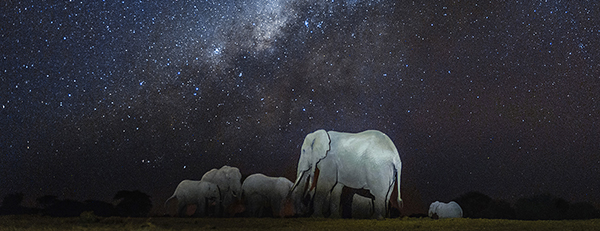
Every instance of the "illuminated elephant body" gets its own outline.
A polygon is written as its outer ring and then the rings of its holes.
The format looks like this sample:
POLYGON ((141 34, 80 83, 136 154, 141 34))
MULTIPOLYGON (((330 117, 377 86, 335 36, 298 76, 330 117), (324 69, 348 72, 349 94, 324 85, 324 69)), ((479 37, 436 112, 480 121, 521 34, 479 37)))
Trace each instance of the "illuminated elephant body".
POLYGON ((446 203, 445 203, 437 201, 431 204, 429 210, 428 215, 429 217, 442 219, 447 218, 459 218, 463 217, 463 213, 462 209, 460 205, 453 201, 446 203))
POLYGON ((400 183, 401 163, 398 151, 389 137, 380 131, 371 130, 358 133, 347 133, 331 131, 319 130, 307 135, 303 143, 297 171, 297 178, 291 192, 294 202, 297 211, 317 217, 327 216, 331 213, 330 209, 332 200, 337 202, 340 198, 332 198, 332 192, 337 183, 351 188, 368 190, 373 197, 373 218, 381 218, 387 215, 389 201, 395 207, 400 207, 402 202, 400 195, 400 183))
POLYGON ((165 201, 165 207, 169 201, 175 198, 178 200, 178 214, 181 218, 186 215, 186 210, 188 205, 197 205, 194 215, 203 217, 209 215, 209 211, 212 207, 218 214, 218 206, 220 202, 220 192, 217 185, 209 182, 188 180, 183 180, 177 187, 173 195, 165 201))
POLYGON ((254 217, 272 216, 275 217, 284 217, 293 215, 293 213, 287 213, 284 209, 284 204, 289 191, 293 184, 294 183, 284 177, 271 177, 258 173, 247 177, 242 185, 242 195, 247 215, 254 217))

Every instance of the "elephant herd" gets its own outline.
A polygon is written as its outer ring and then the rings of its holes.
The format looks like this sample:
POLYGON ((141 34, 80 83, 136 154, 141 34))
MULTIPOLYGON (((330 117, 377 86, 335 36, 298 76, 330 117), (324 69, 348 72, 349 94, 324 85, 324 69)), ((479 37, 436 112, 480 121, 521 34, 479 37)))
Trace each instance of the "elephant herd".
POLYGON ((177 187, 174 193, 164 204, 175 198, 178 200, 178 215, 185 216, 188 205, 197 205, 195 216, 233 216, 239 213, 254 217, 269 216, 279 217, 302 216, 325 217, 340 217, 351 212, 353 217, 372 218, 381 218, 389 216, 391 208, 401 209, 402 201, 400 194, 401 163, 398 151, 390 138, 380 131, 370 130, 358 133, 347 133, 332 131, 318 130, 307 135, 304 140, 297 168, 296 181, 292 182, 284 177, 270 177, 259 173, 248 176, 242 183, 239 168, 227 166, 209 171, 198 181, 184 180, 177 187), (352 207, 350 211, 342 204, 343 200, 349 200, 352 207))

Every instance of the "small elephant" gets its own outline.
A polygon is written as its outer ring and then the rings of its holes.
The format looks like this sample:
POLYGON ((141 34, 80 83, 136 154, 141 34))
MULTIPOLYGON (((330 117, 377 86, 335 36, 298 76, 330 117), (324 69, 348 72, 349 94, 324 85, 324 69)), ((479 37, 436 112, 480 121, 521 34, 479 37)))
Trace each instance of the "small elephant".
POLYGON ((339 195, 332 195, 333 188, 338 184, 357 189, 367 189, 373 197, 373 213, 372 218, 382 218, 387 215, 390 210, 388 203, 399 209, 403 204, 400 196, 401 162, 398 151, 390 138, 380 131, 370 130, 358 133, 347 133, 331 131, 319 130, 306 135, 303 143, 297 169, 297 177, 290 194, 294 201, 294 206, 299 213, 319 217, 328 216, 333 212, 330 210, 332 202, 340 200, 339 195))
POLYGON ((460 205, 453 201, 446 203, 445 203, 437 201, 431 204, 429 209, 428 216, 435 219, 437 218, 441 219, 448 218, 462 218, 463 216, 463 212, 460 206, 460 205))
POLYGON ((256 217, 270 216, 277 217, 285 217, 294 215, 292 211, 287 211, 284 208, 288 193, 293 184, 294 183, 284 177, 270 177, 259 173, 248 176, 242 184, 242 196, 245 206, 246 211, 249 216, 256 217))
POLYGON ((220 191, 218 186, 212 183, 203 181, 183 180, 177 187, 173 195, 165 201, 165 208, 169 201, 175 198, 178 200, 178 208, 177 212, 180 217, 184 217, 186 214, 187 205, 196 205, 197 207, 194 216, 199 216, 203 217, 209 215, 209 210, 214 207, 215 213, 218 213, 218 206, 220 202, 220 191))
POLYGON ((200 181, 210 182, 218 185, 220 189, 221 201, 219 206, 223 209, 221 214, 217 214, 220 216, 234 216, 232 207, 236 205, 242 190, 241 187, 241 174, 238 168, 225 165, 219 169, 212 169, 204 174, 200 181))

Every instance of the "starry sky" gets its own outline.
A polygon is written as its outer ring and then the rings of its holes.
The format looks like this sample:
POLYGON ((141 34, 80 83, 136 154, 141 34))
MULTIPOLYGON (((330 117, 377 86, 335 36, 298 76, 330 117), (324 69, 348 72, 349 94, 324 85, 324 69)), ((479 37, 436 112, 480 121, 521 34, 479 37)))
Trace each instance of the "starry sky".
POLYGON ((110 200, 118 190, 140 190, 149 194, 159 208, 182 179, 198 179, 208 170, 225 165, 237 166, 245 176, 257 172, 294 179, 304 135, 318 129, 352 132, 374 129, 384 132, 395 142, 403 162, 402 188, 406 206, 421 213, 432 200, 447 201, 469 191, 479 191, 490 196, 512 202, 521 197, 547 192, 570 201, 589 201, 600 207, 600 106, 600 7, 596 1, 497 1, 258 0, 108 1, 2 1, 0 9, 0 195, 24 191, 27 201, 48 194, 66 198, 110 200))

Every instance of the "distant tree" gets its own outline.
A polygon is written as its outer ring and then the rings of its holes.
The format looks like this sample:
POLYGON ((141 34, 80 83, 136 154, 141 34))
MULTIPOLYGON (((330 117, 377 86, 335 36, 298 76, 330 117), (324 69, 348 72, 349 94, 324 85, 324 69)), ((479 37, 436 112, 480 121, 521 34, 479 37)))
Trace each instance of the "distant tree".
POLYGON ((108 217, 117 215, 115 209, 115 207, 110 203, 102 201, 94 200, 87 200, 85 201, 84 202, 86 211, 92 211, 94 215, 104 217, 108 217))
POLYGON ((500 200, 492 200, 486 209, 482 210, 480 214, 481 218, 494 219, 515 219, 515 211, 513 207, 508 202, 500 200))
POLYGON ((569 208, 566 213, 566 219, 576 219, 580 220, 585 219, 591 219, 600 218, 600 210, 596 209, 593 205, 587 202, 579 202, 577 203, 573 203, 569 205, 569 208))
POLYGON ((95 200, 87 200, 83 203, 78 201, 66 199, 64 200, 59 200, 57 196, 51 195, 43 195, 35 200, 42 209, 42 214, 49 216, 58 217, 75 217, 80 216, 82 212, 89 211, 93 212, 95 216, 107 217, 116 215, 114 206, 107 202, 95 200))
POLYGON ((569 203, 565 200, 561 198, 557 198, 549 194, 542 194, 538 195, 535 195, 531 197, 523 198, 518 199, 515 205, 515 213, 517 219, 526 220, 558 220, 566 218, 566 213, 569 208, 569 203))
POLYGON ((464 194, 452 200, 460 205, 463 211, 463 217, 468 218, 484 218, 484 214, 482 212, 487 209, 488 209, 492 200, 489 196, 479 192, 472 191, 464 194))
POLYGON ((131 191, 122 190, 122 191, 117 192, 113 199, 121 201, 115 207, 117 214, 121 216, 132 217, 144 217, 148 215, 152 207, 152 203, 150 199, 150 196, 144 193, 137 190, 131 191))
POLYGON ((57 196, 51 195, 43 195, 45 196, 38 197, 36 200, 36 201, 41 208, 44 209, 45 209, 54 204, 57 202, 58 202, 57 196))
POLYGON ((82 212, 86 211, 86 206, 81 202, 68 199, 63 200, 55 200, 52 204, 48 206, 43 210, 43 214, 54 217, 79 217, 82 212))
POLYGON ((5 196, 0 207, 0 215, 17 214, 31 214, 36 213, 36 210, 34 209, 21 206, 21 204, 24 198, 24 194, 22 193, 12 193, 14 194, 9 194, 5 196))
POLYGON ((21 207, 21 204, 24 198, 24 194, 22 193, 12 193, 14 194, 9 194, 4 197, 1 207, 6 208, 16 208, 21 207))

